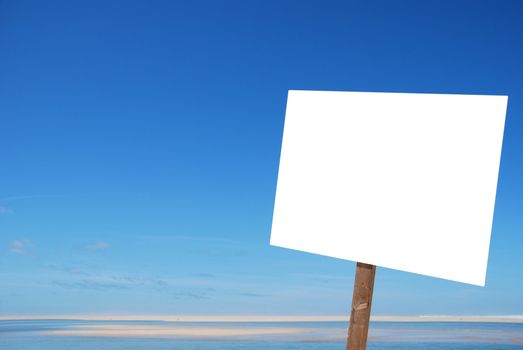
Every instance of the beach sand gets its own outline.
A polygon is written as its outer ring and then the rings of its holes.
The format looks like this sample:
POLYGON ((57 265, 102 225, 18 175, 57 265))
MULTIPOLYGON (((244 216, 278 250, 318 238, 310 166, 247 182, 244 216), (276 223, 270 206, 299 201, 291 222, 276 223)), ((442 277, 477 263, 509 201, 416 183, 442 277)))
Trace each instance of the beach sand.
POLYGON ((284 328, 278 327, 265 328, 243 326, 229 327, 189 326, 162 326, 156 325, 152 326, 138 325, 80 325, 72 329, 45 331, 40 334, 49 335, 86 336, 136 337, 169 337, 192 338, 225 338, 232 337, 237 338, 268 335, 287 335, 304 333, 309 330, 306 328, 284 328))
MULTIPOLYGON (((247 341, 344 342, 347 336, 348 321, 343 317, 263 317, 229 316, 225 317, 165 316, 85 316, 49 317, 37 319, 20 318, 3 320, 6 334, 34 334, 35 336, 66 337, 73 339, 80 337, 124 339, 141 338, 145 341, 164 338, 169 339, 197 341, 217 340, 232 341, 240 340, 247 341)), ((476 342, 496 344, 523 344, 523 324, 520 317, 474 317, 426 316, 424 317, 380 317, 378 322, 371 324, 369 337, 370 341, 387 342, 476 342)))
MULTIPOLYGON (((225 323, 221 322, 209 323, 196 322, 192 323, 173 322, 165 324, 129 323, 129 321, 113 321, 109 324, 96 321, 73 321, 68 325, 62 325, 62 329, 43 330, 37 331, 39 335, 54 336, 98 337, 125 338, 162 338, 200 340, 212 339, 217 340, 266 340, 276 341, 286 340, 312 342, 338 341, 343 342, 347 335, 347 330, 343 323, 336 322, 332 324, 322 326, 322 322, 316 323, 283 322, 279 324, 271 323, 225 323)), ((416 326, 416 322, 412 323, 402 323, 389 324, 383 323, 376 323, 370 330, 369 339, 373 341, 454 341, 523 344, 523 335, 521 326, 514 328, 514 326, 502 327, 487 324, 483 327, 478 328, 477 324, 460 322, 454 326, 445 322, 428 324, 416 326)))

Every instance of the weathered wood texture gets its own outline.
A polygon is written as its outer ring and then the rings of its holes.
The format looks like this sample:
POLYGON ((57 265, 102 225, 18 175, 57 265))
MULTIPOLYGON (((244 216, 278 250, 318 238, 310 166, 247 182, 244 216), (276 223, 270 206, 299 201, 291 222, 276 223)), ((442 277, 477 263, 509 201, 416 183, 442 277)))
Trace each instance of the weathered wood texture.
POLYGON ((346 350, 364 350, 366 347, 368 332, 374 283, 375 278, 376 266, 358 262, 356 269, 352 305, 346 350))

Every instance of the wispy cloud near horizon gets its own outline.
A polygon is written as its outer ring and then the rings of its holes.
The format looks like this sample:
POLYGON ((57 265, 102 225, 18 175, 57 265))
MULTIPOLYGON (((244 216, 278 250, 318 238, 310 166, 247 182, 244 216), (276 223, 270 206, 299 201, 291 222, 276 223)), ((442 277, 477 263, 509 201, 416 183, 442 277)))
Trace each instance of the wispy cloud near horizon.
POLYGON ((8 207, 2 206, 0 206, 0 215, 10 215, 14 214, 14 210, 8 207))
POLYGON ((23 240, 12 240, 9 244, 9 251, 14 254, 23 255, 27 255, 28 253, 28 246, 32 245, 32 241, 25 239, 21 239, 23 240))
POLYGON ((90 279, 82 279, 78 281, 63 281, 53 280, 51 283, 52 285, 67 289, 72 289, 95 290, 122 290, 129 289, 129 286, 119 283, 115 283, 103 282, 90 279))
POLYGON ((108 249, 112 246, 108 243, 103 241, 97 241, 97 242, 90 244, 89 244, 84 248, 87 250, 91 252, 99 251, 103 251, 108 249))

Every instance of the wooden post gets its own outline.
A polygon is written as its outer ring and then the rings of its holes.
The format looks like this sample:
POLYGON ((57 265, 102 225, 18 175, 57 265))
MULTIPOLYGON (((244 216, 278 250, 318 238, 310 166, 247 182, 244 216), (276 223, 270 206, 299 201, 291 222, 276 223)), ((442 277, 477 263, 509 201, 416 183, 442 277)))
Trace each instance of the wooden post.
POLYGON ((355 276, 353 297, 349 328, 346 349, 349 350, 365 350, 367 341, 373 291, 376 268, 377 266, 358 262, 357 264, 355 276))

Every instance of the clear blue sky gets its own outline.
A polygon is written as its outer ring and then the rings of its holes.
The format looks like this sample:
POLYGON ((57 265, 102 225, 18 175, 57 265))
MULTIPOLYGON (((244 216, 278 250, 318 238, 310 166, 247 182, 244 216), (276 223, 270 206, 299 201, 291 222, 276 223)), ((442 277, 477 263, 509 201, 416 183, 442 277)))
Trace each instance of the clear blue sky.
POLYGON ((523 214, 521 181, 523 173, 523 1, 505 1, 237 1, 0 1, 0 314, 59 314, 92 313, 171 314, 348 315, 355 263, 268 246, 287 91, 293 89, 498 94, 510 95, 486 288, 482 288, 385 269, 378 270, 373 311, 375 315, 460 314, 523 314, 523 214))

